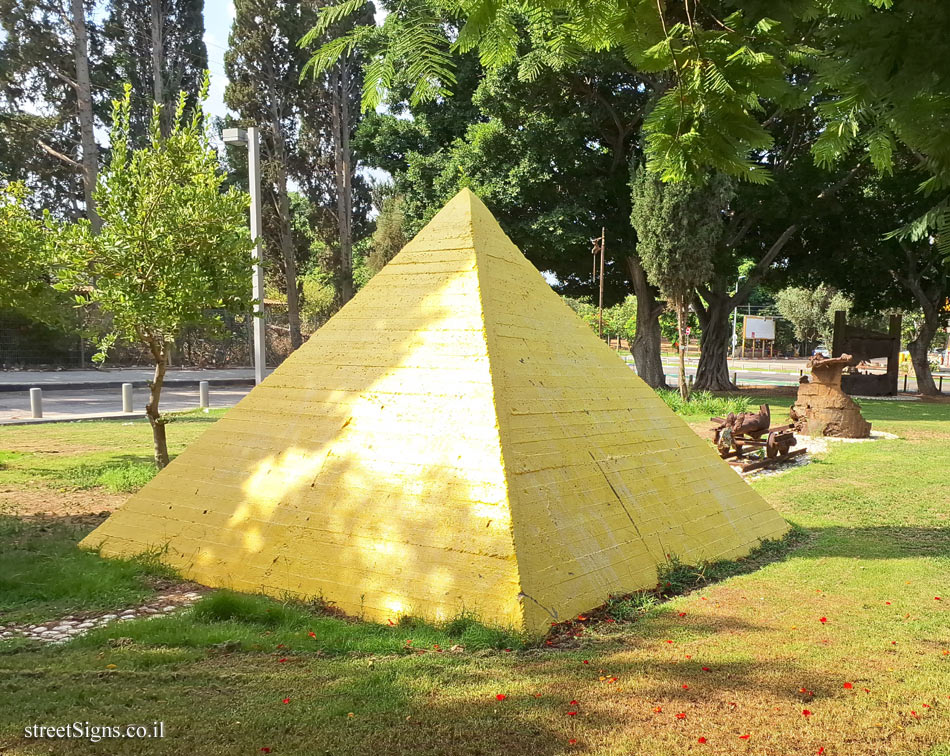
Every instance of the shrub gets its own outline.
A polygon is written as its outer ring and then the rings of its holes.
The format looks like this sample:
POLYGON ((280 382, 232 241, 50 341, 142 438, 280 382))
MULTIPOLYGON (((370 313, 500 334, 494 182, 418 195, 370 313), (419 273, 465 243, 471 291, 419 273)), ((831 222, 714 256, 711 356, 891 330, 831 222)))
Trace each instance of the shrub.
POLYGON ((717 396, 708 391, 698 391, 693 393, 688 401, 684 401, 677 390, 658 389, 657 393, 675 413, 686 416, 701 415, 726 417, 730 412, 737 414, 748 411, 753 407, 746 397, 732 396, 717 396))

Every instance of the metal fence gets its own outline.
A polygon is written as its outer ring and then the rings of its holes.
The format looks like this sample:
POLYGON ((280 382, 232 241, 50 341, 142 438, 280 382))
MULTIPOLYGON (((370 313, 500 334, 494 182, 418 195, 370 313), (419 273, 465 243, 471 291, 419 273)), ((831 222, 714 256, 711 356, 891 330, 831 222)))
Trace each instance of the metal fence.
MULTIPOLYGON (((0 313, 0 369, 9 370, 33 368, 58 369, 93 368, 92 356, 98 351, 95 342, 82 335, 78 324, 55 328, 15 313, 0 313)), ((251 365, 252 316, 210 312, 217 320, 216 327, 187 327, 170 353, 170 364, 179 367, 242 367, 251 365)), ((281 363, 291 351, 286 311, 270 307, 266 313, 267 331, 267 364, 272 367, 281 363)), ((140 344, 117 343, 109 352, 106 364, 117 368, 152 364, 151 354, 140 344)))

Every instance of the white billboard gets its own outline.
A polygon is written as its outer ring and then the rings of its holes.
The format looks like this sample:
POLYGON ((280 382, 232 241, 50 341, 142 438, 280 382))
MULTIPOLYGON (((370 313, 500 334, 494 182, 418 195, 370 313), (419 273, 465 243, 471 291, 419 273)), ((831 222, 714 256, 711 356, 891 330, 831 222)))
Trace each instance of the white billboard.
POLYGON ((771 318, 746 315, 744 317, 744 338, 748 340, 775 340, 775 319, 771 318))

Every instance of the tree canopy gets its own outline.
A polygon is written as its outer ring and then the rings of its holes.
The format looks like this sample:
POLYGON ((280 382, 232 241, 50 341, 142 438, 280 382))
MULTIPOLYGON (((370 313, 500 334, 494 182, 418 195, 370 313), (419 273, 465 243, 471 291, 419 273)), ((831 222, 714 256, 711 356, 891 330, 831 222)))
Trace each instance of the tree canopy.
POLYGON ((225 179, 210 141, 200 103, 195 106, 189 119, 184 118, 188 98, 182 92, 165 137, 162 133, 161 106, 153 110, 147 146, 134 150, 131 145, 131 90, 127 85, 125 97, 114 103, 110 161, 100 175, 96 195, 103 226, 96 236, 87 221, 60 226, 55 237, 60 275, 59 288, 76 293, 79 305, 93 305, 112 316, 110 328, 100 336, 99 360, 118 339, 144 344, 156 364, 147 413, 154 431, 156 462, 160 467, 168 463, 164 426, 158 407, 169 349, 186 325, 207 322, 215 309, 246 313, 250 308, 250 244, 246 216, 248 196, 236 189, 222 190, 225 179))
MULTIPOLYGON (((487 69, 517 63, 520 79, 535 80, 545 69, 564 70, 586 54, 620 52, 631 66, 656 78, 661 95, 644 124, 647 169, 666 180, 699 179, 710 169, 751 182, 767 182, 770 176, 749 154, 772 146, 769 116, 819 100, 825 127, 811 149, 817 163, 828 166, 858 150, 882 173, 893 168, 895 146, 900 143, 916 154, 923 172, 920 190, 933 197, 927 211, 902 227, 904 234, 919 240, 931 229, 945 229, 950 211, 950 112, 950 67, 933 63, 950 59, 950 6, 942 0, 807 0, 791 3, 740 0, 685 1, 682 5, 648 0, 527 0, 417 0, 393 5, 381 27, 355 29, 320 46, 309 61, 314 70, 324 70, 357 46, 370 54, 363 91, 363 108, 373 109, 394 89, 408 84, 413 104, 449 95, 456 81, 455 54, 475 51, 487 69)), ((346 0, 324 9, 305 42, 314 42, 325 30, 362 7, 362 0, 346 0)))

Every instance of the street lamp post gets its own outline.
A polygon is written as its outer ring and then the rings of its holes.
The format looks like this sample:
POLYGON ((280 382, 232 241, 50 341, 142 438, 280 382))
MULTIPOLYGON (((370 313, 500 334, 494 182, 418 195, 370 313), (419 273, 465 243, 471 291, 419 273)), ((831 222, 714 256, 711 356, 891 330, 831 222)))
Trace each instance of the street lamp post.
POLYGON ((259 384, 263 380, 266 366, 265 340, 265 324, 263 306, 264 284, 262 266, 261 234, 262 230, 260 169, 260 143, 258 130, 255 126, 247 129, 229 128, 223 130, 223 139, 225 144, 246 145, 248 149, 248 161, 250 204, 250 232, 254 245, 252 251, 252 296, 255 301, 253 324, 253 363, 255 375, 255 384, 259 384))

